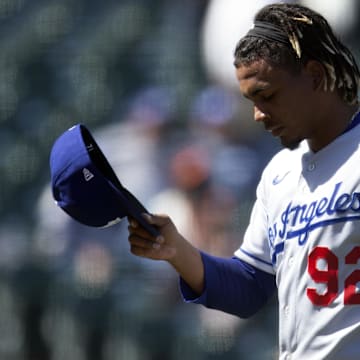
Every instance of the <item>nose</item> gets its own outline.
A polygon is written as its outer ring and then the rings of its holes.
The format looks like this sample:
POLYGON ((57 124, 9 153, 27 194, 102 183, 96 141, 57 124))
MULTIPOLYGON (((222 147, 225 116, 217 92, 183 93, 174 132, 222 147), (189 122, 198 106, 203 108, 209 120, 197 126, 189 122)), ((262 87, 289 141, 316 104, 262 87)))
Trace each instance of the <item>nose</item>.
POLYGON ((254 106, 254 120, 257 122, 263 122, 266 117, 268 117, 265 113, 265 112, 261 110, 255 105, 254 106))

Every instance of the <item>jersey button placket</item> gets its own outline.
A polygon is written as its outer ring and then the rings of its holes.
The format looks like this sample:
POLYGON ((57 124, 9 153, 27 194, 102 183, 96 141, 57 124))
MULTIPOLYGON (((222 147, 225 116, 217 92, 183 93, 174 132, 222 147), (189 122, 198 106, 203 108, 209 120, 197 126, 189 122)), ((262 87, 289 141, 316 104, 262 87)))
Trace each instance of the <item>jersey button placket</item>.
POLYGON ((293 256, 290 256, 288 260, 288 266, 291 267, 293 265, 294 261, 294 260, 293 256))

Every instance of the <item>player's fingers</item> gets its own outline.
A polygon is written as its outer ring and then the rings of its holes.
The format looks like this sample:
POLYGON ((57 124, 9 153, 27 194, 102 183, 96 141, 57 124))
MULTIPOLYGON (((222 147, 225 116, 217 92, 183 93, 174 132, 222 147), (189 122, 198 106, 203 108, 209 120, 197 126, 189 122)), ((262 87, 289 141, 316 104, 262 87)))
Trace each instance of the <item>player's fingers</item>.
POLYGON ((130 251, 133 255, 134 255, 146 258, 157 259, 157 260, 162 259, 161 254, 158 249, 149 248, 145 248, 132 245, 131 244, 130 251))
POLYGON ((137 221, 133 218, 132 217, 128 217, 128 219, 129 227, 134 228, 134 229, 138 227, 139 225, 137 221))
POLYGON ((172 222, 169 216, 167 215, 157 214, 153 214, 143 213, 142 215, 148 223, 157 226, 158 228, 162 228, 170 224, 172 224, 172 222))
POLYGON ((160 259, 161 257, 160 253, 160 249, 162 245, 158 243, 152 238, 153 239, 149 239, 142 237, 138 236, 135 234, 130 234, 129 237, 130 248, 130 252, 134 255, 142 257, 157 259, 160 259))
POLYGON ((129 225, 128 226, 128 230, 130 234, 136 234, 139 236, 144 237, 148 237, 150 238, 151 236, 139 223, 138 221, 132 218, 128 218, 129 225))
POLYGON ((130 237, 131 235, 153 242, 158 243, 160 244, 164 242, 164 237, 160 234, 156 237, 150 234, 147 230, 142 227, 135 221, 134 222, 130 221, 129 222, 128 230, 130 237))
POLYGON ((157 237, 157 242, 161 243, 166 240, 164 238, 169 239, 173 238, 176 233, 177 235, 177 230, 174 224, 171 219, 168 215, 156 214, 148 214, 144 213, 142 215, 148 223, 155 226, 160 231, 161 235, 157 237))
POLYGON ((159 248, 160 244, 156 242, 154 238, 148 238, 140 236, 139 236, 136 234, 130 234, 128 239, 131 246, 134 247, 145 249, 155 249, 159 248))

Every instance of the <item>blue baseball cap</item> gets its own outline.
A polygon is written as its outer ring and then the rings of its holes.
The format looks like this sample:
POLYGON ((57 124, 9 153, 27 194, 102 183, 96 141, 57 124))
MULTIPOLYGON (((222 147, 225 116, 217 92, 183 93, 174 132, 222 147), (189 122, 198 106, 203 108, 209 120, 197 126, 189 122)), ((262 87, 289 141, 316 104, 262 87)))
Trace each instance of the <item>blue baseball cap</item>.
POLYGON ((65 131, 54 143, 50 155, 50 166, 52 193, 57 205, 67 213, 70 217, 83 224, 94 227, 107 227, 115 224, 125 217, 131 217, 135 219, 151 234, 155 236, 159 234, 158 230, 143 218, 142 213, 149 213, 136 197, 122 185, 103 153, 88 129, 82 124, 78 124, 65 131))

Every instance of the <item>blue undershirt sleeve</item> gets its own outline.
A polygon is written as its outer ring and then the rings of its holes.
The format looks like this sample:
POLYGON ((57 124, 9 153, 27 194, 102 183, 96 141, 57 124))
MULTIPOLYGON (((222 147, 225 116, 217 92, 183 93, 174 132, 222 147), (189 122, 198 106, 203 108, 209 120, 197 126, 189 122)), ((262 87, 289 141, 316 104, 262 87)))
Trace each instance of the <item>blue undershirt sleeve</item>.
POLYGON ((217 257, 201 252, 205 270, 205 287, 203 293, 199 296, 192 291, 182 278, 180 278, 180 288, 184 301, 194 303, 201 304, 207 307, 223 311, 243 318, 247 318, 256 313, 270 298, 274 294, 276 289, 275 276, 256 268, 240 259, 236 257, 228 258, 223 258, 217 257))

